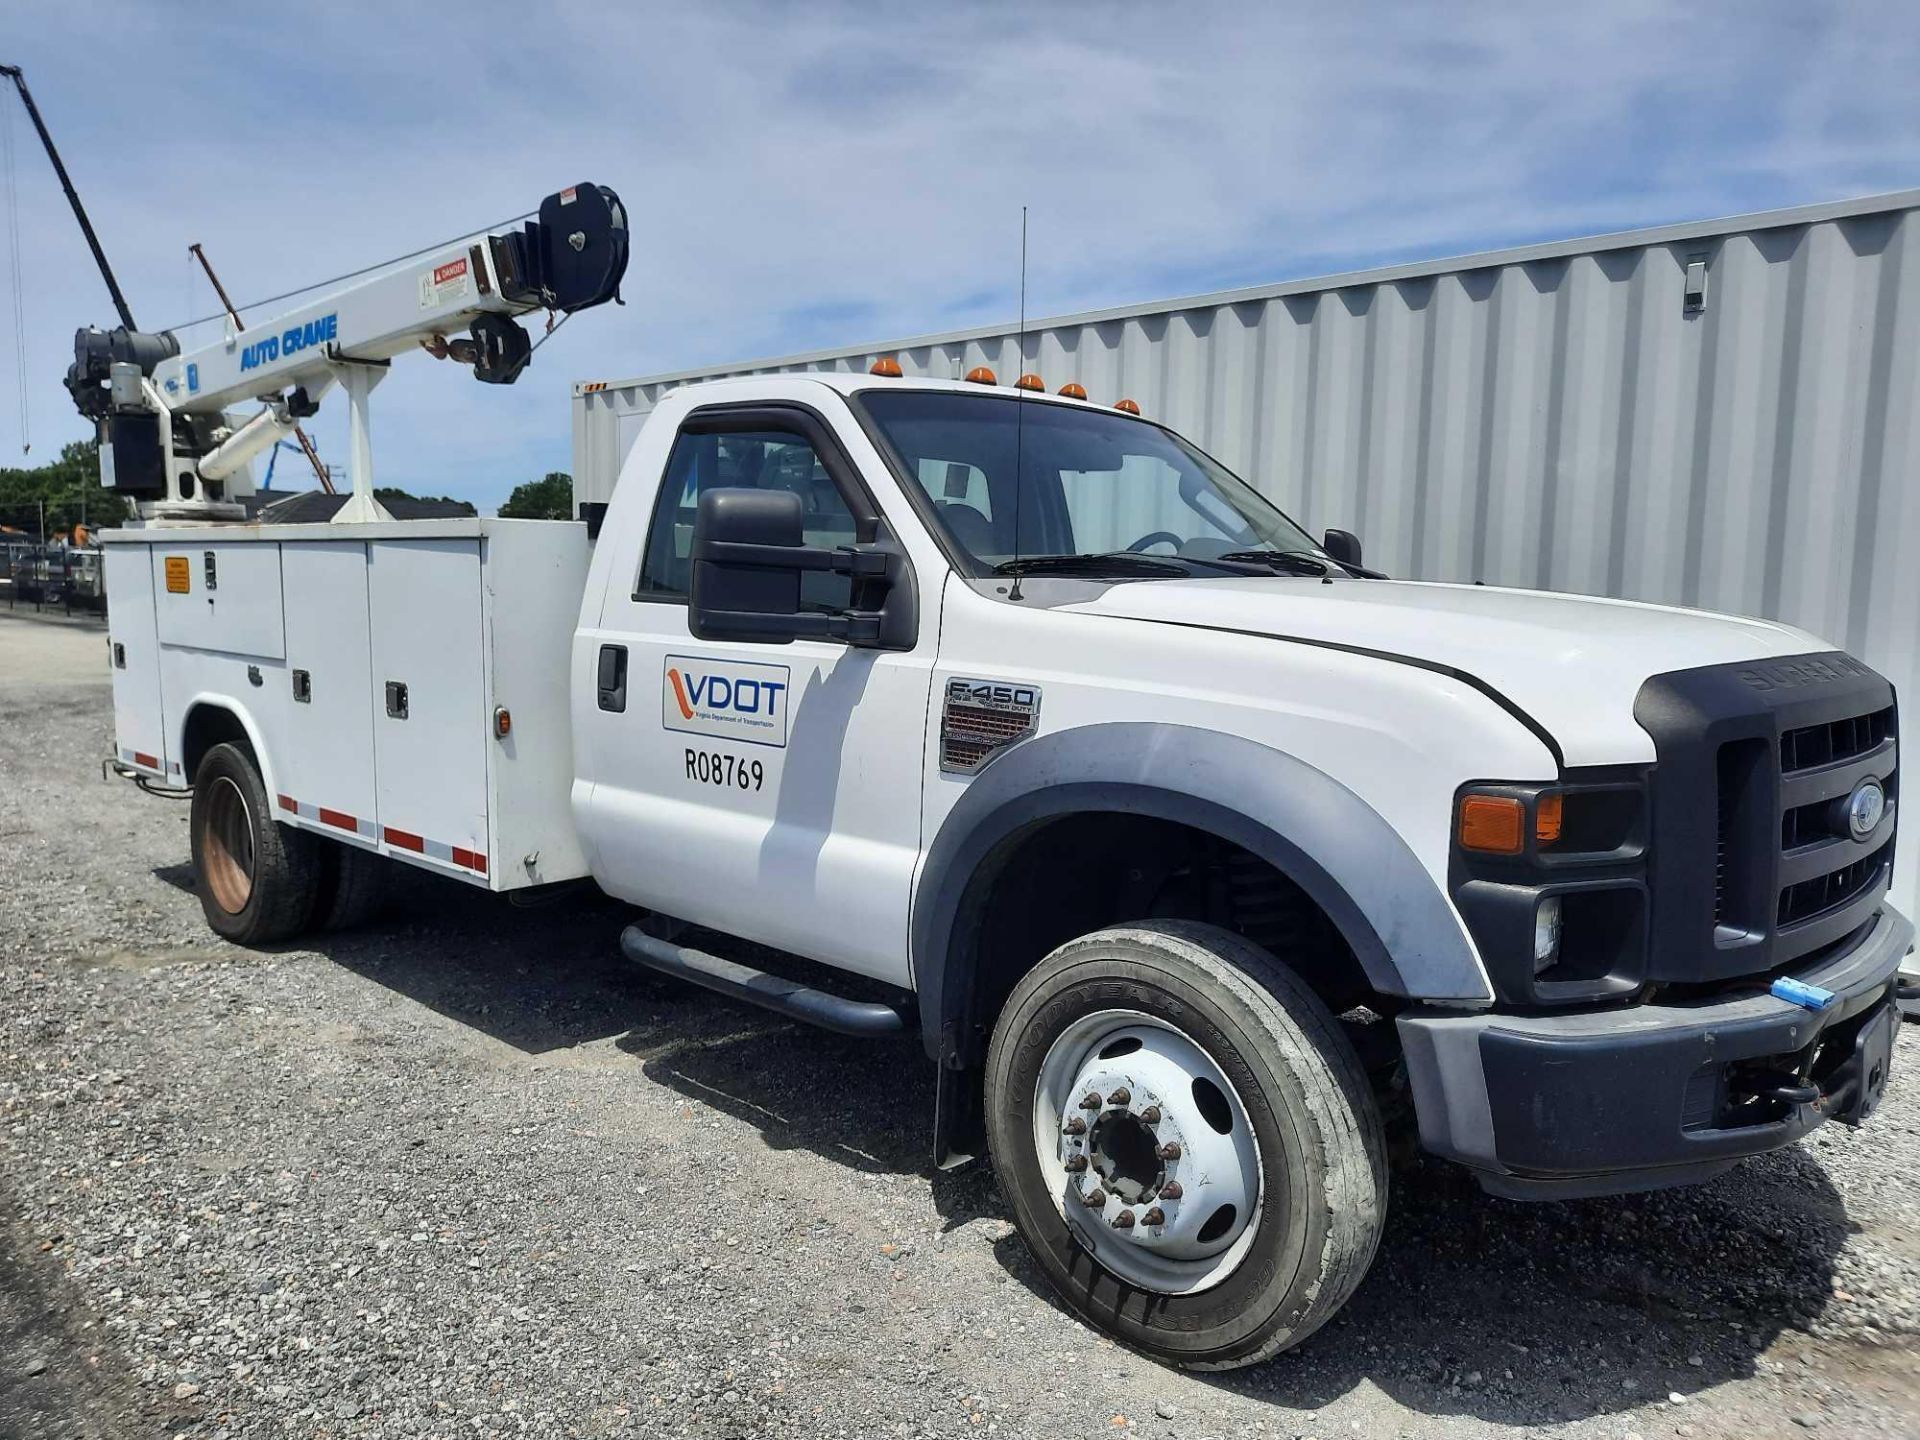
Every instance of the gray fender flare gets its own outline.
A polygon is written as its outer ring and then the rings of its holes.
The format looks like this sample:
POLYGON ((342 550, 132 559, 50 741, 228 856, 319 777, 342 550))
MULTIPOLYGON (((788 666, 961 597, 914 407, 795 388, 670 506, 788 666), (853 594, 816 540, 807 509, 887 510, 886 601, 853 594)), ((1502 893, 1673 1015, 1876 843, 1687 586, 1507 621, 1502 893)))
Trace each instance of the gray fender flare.
POLYGON ((1247 739, 1196 727, 1161 723, 1123 722, 1079 727, 1027 740, 993 758, 972 781, 935 836, 916 887, 911 929, 913 971, 926 1045, 944 1069, 968 1067, 981 1041, 970 1033, 973 975, 954 961, 956 924, 983 863, 1003 842, 1033 824, 1073 813, 1112 810, 1194 825, 1261 856, 1304 889, 1329 915, 1379 992, 1430 1001, 1485 1002, 1492 998, 1481 966, 1444 895, 1402 837, 1366 802, 1331 776, 1297 758, 1247 739))

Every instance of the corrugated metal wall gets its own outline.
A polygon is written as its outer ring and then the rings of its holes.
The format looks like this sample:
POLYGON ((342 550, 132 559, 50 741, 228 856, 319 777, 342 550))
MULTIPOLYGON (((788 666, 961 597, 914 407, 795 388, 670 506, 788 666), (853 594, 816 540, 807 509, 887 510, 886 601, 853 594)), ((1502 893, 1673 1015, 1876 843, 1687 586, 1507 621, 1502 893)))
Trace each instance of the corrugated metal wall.
MULTIPOLYGON (((909 375, 957 376, 986 363, 1004 379, 1035 369, 1053 386, 1077 378, 1096 400, 1128 396, 1246 477, 1314 531, 1334 524, 1361 533, 1369 562, 1398 576, 1536 586, 1783 618, 1831 639, 1886 672, 1910 701, 1920 688, 1920 201, 1912 192, 1874 200, 1566 243, 1033 324, 1022 347, 1011 331, 982 331, 575 390, 575 461, 581 499, 604 499, 637 427, 662 391, 695 378, 786 370, 863 370, 877 354, 896 354, 909 375), (1684 295, 1687 264, 1706 262, 1705 308, 1689 314, 1684 295)), ((1895 894, 1910 913, 1920 901, 1920 844, 1904 844, 1895 894)))

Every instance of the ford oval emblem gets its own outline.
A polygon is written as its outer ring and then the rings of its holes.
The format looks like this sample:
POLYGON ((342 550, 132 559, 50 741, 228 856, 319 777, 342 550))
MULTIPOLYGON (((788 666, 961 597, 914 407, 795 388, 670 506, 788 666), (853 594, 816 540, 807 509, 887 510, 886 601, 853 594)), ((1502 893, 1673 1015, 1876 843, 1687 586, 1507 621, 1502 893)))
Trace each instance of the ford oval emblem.
POLYGON ((1854 839, 1863 841, 1870 837, 1879 826, 1886 810, 1886 795, 1883 787, 1877 779, 1870 777, 1861 781, 1853 790, 1847 801, 1846 812, 1849 831, 1854 839))

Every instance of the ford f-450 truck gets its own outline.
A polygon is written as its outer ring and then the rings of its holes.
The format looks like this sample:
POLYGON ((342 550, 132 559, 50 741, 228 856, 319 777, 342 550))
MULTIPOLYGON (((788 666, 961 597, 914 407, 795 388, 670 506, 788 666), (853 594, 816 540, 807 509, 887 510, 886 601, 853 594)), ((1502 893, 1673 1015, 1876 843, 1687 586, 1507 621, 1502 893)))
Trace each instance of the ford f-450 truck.
POLYGON ((937 1161, 986 1153, 1042 1270, 1078 1312, 1129 1345, 1182 1366, 1237 1367, 1301 1341, 1343 1305, 1370 1265, 1387 1207, 1383 1113, 1500 1196, 1549 1199, 1698 1182, 1832 1119, 1862 1121, 1885 1092, 1909 922, 1886 904, 1899 786, 1895 694, 1867 665, 1790 626, 1629 602, 1377 577, 1346 532, 1316 541, 1245 482, 1148 416, 1038 385, 905 380, 886 374, 747 377, 684 388, 662 400, 631 451, 609 509, 585 523, 486 520, 130 529, 106 535, 119 765, 149 786, 190 787, 199 897, 216 932, 252 944, 351 918, 391 861, 499 892, 584 878, 643 911, 623 940, 635 961, 848 1033, 917 1032, 938 1076, 937 1161))

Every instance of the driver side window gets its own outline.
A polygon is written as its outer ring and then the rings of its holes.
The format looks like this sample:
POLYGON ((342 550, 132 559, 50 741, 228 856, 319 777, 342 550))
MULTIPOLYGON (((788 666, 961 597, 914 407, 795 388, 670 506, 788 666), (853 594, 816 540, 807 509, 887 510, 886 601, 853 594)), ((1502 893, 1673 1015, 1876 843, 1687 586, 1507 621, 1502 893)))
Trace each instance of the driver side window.
MULTIPOLYGON (((681 434, 677 439, 660 486, 633 599, 685 603, 690 592, 692 534, 700 493, 715 488, 782 489, 801 496, 806 545, 831 549, 856 542, 855 518, 811 444, 800 433, 763 429, 681 434)), ((801 579, 802 609, 836 614, 851 607, 851 577, 827 572, 806 572, 801 579)))

